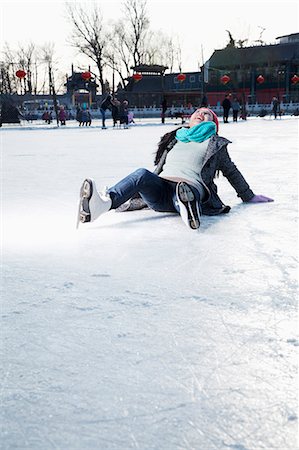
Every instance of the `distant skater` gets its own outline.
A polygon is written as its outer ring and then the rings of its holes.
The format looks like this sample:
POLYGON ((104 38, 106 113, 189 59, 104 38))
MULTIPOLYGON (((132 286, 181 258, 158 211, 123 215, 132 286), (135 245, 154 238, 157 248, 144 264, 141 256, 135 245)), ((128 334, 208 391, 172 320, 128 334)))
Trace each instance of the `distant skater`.
POLYGON ((224 123, 228 123, 229 111, 231 107, 230 97, 227 93, 227 95, 225 95, 225 98, 222 103, 223 111, 223 121, 224 123))
POLYGON ((241 109, 240 104, 237 98, 235 97, 231 103, 232 110, 233 114, 233 121, 236 122, 237 122, 240 110, 241 109))
POLYGON ((128 128, 129 120, 129 114, 128 101, 126 100, 124 100, 121 104, 119 108, 119 117, 121 126, 123 123, 124 128, 126 129, 128 128))
POLYGON ((63 106, 60 107, 60 108, 58 117, 60 122, 61 126, 65 126, 66 124, 66 112, 63 106))
POLYGON ((275 95, 272 99, 272 110, 274 115, 274 119, 276 119, 278 114, 280 111, 278 98, 275 95))
POLYGON ((113 125, 114 129, 116 127, 118 122, 119 122, 119 113, 120 101, 116 99, 114 99, 113 101, 112 99, 111 114, 112 112, 113 125))
POLYGON ((112 98, 111 94, 108 94, 104 100, 102 102, 100 106, 100 110, 102 117, 102 129, 106 129, 105 121, 106 119, 106 110, 109 109, 111 110, 113 106, 112 98))

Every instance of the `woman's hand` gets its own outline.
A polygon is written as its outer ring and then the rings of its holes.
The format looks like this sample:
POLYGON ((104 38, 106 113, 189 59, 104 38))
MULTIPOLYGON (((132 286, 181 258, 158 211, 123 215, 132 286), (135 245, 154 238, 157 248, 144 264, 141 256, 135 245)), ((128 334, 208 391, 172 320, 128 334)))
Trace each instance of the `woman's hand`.
POLYGON ((269 202, 273 202, 274 200, 263 195, 254 195, 254 197, 246 203, 260 203, 269 202))

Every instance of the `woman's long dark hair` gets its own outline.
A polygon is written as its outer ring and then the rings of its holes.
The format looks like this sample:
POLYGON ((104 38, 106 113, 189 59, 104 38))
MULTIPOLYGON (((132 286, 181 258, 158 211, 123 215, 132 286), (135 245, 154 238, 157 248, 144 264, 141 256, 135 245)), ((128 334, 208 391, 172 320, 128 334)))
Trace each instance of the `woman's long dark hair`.
POLYGON ((154 163, 156 165, 158 164, 165 150, 170 151, 173 146, 175 145, 176 141, 176 140, 175 136, 178 129, 183 128, 181 127, 178 128, 162 136, 158 144, 158 149, 155 154, 155 158, 154 163))

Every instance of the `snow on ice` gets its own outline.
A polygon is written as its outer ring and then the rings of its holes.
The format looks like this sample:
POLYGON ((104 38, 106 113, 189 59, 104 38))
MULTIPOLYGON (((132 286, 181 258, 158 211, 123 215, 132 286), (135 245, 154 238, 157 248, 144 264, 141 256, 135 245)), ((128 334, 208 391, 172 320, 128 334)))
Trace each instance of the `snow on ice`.
POLYGON ((199 233, 188 230, 178 215, 158 213, 149 210, 121 213, 111 211, 96 222, 75 227, 80 184, 86 176, 95 178, 99 188, 111 185, 138 167, 153 168, 153 154, 160 137, 175 125, 142 120, 129 130, 103 130, 95 121, 91 128, 80 128, 69 122, 65 128, 39 126, 5 127, 1 129, 2 165, 2 198, 3 226, 1 335, 2 351, 2 426, 1 449, 135 450, 298 449, 297 337, 297 192, 298 118, 285 116, 281 120, 250 118, 245 122, 220 124, 220 134, 233 142, 229 147, 231 156, 255 193, 275 198, 275 203, 251 205, 242 203, 225 178, 217 180, 220 196, 233 210, 222 217, 203 217, 199 233))

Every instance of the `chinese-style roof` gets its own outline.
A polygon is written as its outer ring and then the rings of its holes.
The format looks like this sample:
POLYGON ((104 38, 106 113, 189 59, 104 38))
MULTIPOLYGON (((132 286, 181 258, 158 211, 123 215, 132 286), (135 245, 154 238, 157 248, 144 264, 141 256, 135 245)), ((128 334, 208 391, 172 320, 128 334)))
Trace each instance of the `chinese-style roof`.
POLYGON ((231 67, 258 65, 271 65, 274 63, 282 63, 290 61, 299 61, 299 43, 285 43, 287 44, 282 44, 259 46, 240 48, 227 48, 220 50, 216 50, 208 61, 210 67, 221 69, 221 68, 225 69, 231 67))
POLYGON ((134 80, 130 80, 127 87, 128 91, 135 92, 160 92, 162 88, 162 83, 161 76, 155 75, 147 76, 145 75, 142 79, 141 81, 135 82, 134 80))
POLYGON ((167 68, 168 70, 168 67, 167 66, 155 65, 150 65, 142 64, 142 65, 131 67, 134 71, 142 73, 155 74, 160 73, 164 73, 167 68))
POLYGON ((294 33, 286 35, 276 37, 276 39, 279 39, 287 37, 291 38, 296 37, 299 39, 299 33, 294 33))

